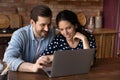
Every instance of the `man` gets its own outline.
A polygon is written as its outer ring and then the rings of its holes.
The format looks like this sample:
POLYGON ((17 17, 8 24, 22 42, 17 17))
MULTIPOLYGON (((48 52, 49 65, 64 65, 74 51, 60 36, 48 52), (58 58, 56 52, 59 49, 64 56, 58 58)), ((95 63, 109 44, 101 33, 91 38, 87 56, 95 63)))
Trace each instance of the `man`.
POLYGON ((51 42, 55 35, 53 28, 51 27, 51 23, 52 13, 49 7, 48 7, 44 5, 39 5, 35 7, 34 7, 31 12, 30 19, 30 25, 24 27, 19 29, 13 33, 13 34, 10 41, 8 46, 5 52, 3 60, 5 62, 11 64, 11 70, 15 71, 30 72, 36 72, 40 69, 46 67, 46 66, 50 61, 52 57, 49 56, 51 55, 43 56, 42 53, 48 45, 51 42))

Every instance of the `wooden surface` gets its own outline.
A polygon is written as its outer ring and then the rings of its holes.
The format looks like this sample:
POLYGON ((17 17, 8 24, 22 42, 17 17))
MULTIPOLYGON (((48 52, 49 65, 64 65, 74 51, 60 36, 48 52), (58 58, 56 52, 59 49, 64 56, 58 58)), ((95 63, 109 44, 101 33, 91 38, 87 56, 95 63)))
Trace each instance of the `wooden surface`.
POLYGON ((93 30, 93 34, 94 34, 96 40, 97 52, 96 54, 97 58, 105 58, 114 57, 114 51, 115 37, 117 32, 115 30, 102 28, 101 29, 97 29, 93 30))
POLYGON ((112 29, 105 28, 101 28, 99 29, 94 29, 93 32, 95 34, 107 34, 108 32, 108 34, 112 33, 116 33, 118 32, 112 29))
POLYGON ((0 34, 0 38, 5 37, 11 37, 13 35, 10 33, 6 33, 8 34, 0 34))
POLYGON ((40 73, 29 73, 19 72, 15 72, 9 71, 8 74, 8 80, 119 80, 120 78, 120 58, 111 58, 109 59, 98 59, 95 65, 96 66, 93 66, 88 74, 82 74, 69 76, 54 78, 48 78, 48 77, 45 73, 41 71, 40 73))
POLYGON ((8 28, 10 24, 10 20, 9 20, 8 16, 1 14, 0 15, 0 29, 4 28, 8 28))

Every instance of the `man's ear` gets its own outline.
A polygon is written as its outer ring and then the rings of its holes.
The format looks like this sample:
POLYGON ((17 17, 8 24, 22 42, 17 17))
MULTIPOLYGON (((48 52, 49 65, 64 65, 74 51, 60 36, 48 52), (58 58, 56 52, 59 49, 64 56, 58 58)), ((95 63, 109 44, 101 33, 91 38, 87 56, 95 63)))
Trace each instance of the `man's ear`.
POLYGON ((35 22, 32 18, 30 21, 30 24, 34 27, 35 26, 35 22))
POLYGON ((30 24, 33 24, 34 22, 32 18, 30 21, 30 24))

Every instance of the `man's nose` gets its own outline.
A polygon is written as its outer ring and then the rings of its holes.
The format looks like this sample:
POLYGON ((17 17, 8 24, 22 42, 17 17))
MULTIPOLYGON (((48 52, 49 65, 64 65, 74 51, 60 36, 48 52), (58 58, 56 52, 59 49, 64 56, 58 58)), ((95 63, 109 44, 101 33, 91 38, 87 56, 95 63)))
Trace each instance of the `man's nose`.
POLYGON ((44 29, 46 31, 50 30, 49 29, 49 26, 47 24, 44 29))

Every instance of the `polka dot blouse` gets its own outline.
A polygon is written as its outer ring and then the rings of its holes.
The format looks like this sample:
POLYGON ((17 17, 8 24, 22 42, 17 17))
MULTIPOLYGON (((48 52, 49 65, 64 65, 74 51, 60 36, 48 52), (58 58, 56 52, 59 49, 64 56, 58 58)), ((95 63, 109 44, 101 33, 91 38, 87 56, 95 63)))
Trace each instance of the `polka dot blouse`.
MULTIPOLYGON (((77 46, 75 47, 77 48, 71 48, 68 44, 65 38, 65 37, 60 34, 56 36, 53 40, 48 46, 45 51, 44 51, 42 55, 44 55, 53 54, 55 51, 60 50, 72 50, 79 49, 83 49, 83 42, 80 40, 77 46)), ((91 48, 96 48, 96 45, 94 36, 91 34, 88 35, 88 39, 90 47, 91 48)))

